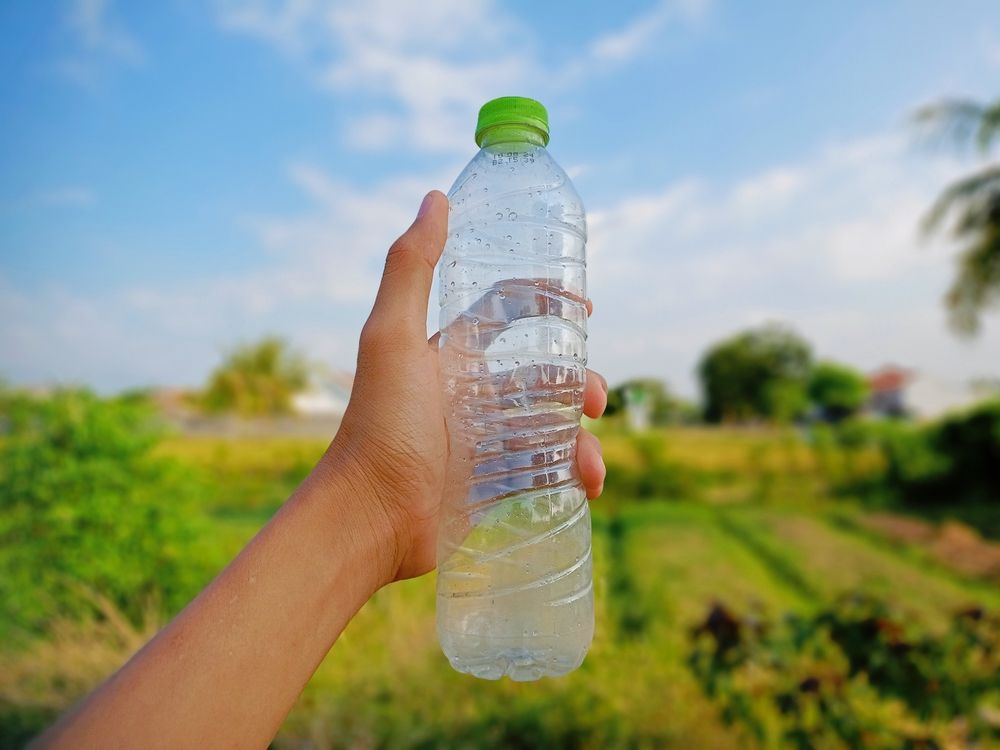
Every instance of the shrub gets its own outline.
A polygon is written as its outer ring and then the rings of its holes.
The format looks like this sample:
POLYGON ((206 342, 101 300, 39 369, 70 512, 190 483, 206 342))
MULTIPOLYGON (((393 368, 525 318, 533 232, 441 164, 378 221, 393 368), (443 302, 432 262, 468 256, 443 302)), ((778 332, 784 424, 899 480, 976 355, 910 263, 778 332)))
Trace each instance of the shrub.
POLYGON ((160 433, 144 400, 132 398, 103 400, 85 391, 64 391, 47 398, 8 395, 1 404, 4 435, 0 441, 0 630, 40 630, 53 615, 77 617, 91 610, 95 592, 104 596, 128 615, 137 618, 149 598, 159 598, 171 610, 178 608, 205 582, 211 567, 200 547, 202 517, 196 504, 201 482, 175 462, 152 455, 160 433))
POLYGON ((670 458, 663 436, 655 431, 631 437, 630 442, 639 460, 634 464, 628 464, 608 458, 605 486, 608 493, 616 499, 695 499, 701 495, 700 478, 694 469, 670 458))
POLYGON ((246 416, 278 414, 291 412, 293 395, 308 383, 308 368, 305 360, 282 339, 277 337, 267 337, 256 343, 239 345, 229 352, 220 366, 213 372, 201 401, 207 410, 217 412, 234 412, 246 416))
POLYGON ((837 430, 836 440, 846 453, 854 453, 875 446, 884 458, 881 471, 865 478, 865 482, 846 487, 870 497, 886 497, 897 503, 930 507, 953 507, 969 503, 996 504, 1000 499, 1000 400, 983 404, 965 413, 954 415, 935 423, 920 425, 894 421, 874 422, 847 421, 837 430))
POLYGON ((765 746, 890 748, 945 747, 961 735, 963 746, 999 739, 998 728, 988 720, 1000 700, 1000 619, 974 607, 954 615, 949 630, 940 636, 919 631, 912 622, 896 616, 884 602, 861 596, 849 596, 810 617, 792 617, 779 624, 754 616, 739 616, 721 604, 714 605, 702 624, 693 631, 689 664, 707 694, 718 704, 724 721, 743 726, 765 746))
POLYGON ((852 368, 832 362, 824 361, 815 365, 810 376, 808 387, 808 395, 813 404, 821 410, 824 417, 833 422, 838 422, 855 413, 865 404, 869 395, 869 389, 867 381, 863 375, 852 368))

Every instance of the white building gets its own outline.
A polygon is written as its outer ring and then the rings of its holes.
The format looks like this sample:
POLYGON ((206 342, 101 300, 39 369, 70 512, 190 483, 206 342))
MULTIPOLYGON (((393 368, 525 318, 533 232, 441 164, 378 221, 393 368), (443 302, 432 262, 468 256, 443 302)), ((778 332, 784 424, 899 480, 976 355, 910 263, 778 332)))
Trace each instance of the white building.
POLYGON ((953 412, 964 410, 995 394, 987 387, 981 387, 950 381, 918 371, 890 365, 881 368, 868 376, 871 393, 870 410, 874 413, 885 416, 907 416, 920 420, 932 420, 953 412))
POLYGON ((292 407, 297 414, 309 417, 341 417, 346 410, 353 384, 353 375, 341 372, 322 371, 313 373, 306 388, 293 396, 292 407))

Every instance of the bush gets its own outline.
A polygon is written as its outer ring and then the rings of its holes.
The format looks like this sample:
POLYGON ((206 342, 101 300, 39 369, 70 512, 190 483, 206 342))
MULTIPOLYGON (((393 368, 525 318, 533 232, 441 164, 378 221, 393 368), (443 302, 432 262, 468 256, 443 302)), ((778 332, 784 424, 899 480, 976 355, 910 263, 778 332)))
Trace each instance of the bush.
POLYGON ((238 345, 227 354, 223 362, 212 374, 201 400, 204 407, 211 412, 233 412, 246 416, 281 414, 291 412, 293 395, 304 387, 308 380, 308 368, 305 360, 282 339, 277 337, 267 337, 257 343, 238 345))
POLYGON ((938 636, 919 631, 910 620, 896 616, 885 603, 868 597, 849 596, 808 618, 794 617, 777 624, 756 616, 739 616, 720 604, 714 605, 702 624, 693 631, 689 664, 707 694, 719 705, 724 721, 743 726, 764 746, 880 748, 943 748, 960 737, 963 746, 1000 739, 999 728, 989 720, 1000 700, 1000 619, 974 607, 955 614, 946 633, 938 636))
POLYGON ((856 483, 849 477, 845 489, 858 492, 869 498, 886 498, 893 503, 928 508, 949 508, 978 503, 996 507, 1000 500, 1000 400, 981 405, 965 413, 952 416, 928 425, 915 425, 898 421, 869 422, 847 421, 836 431, 836 441, 845 452, 854 453, 875 447, 883 456, 882 469, 856 483))
POLYGON ((869 388, 866 378, 862 374, 847 366, 827 361, 816 364, 810 376, 808 387, 809 400, 820 409, 824 418, 833 422, 838 422, 858 412, 868 400, 869 388))
POLYGON ((617 499, 637 499, 641 500, 660 499, 695 499, 701 495, 700 478, 695 470, 677 461, 671 460, 662 435, 655 432, 649 432, 629 438, 639 459, 636 465, 627 464, 608 458, 605 486, 607 493, 617 499))
POLYGON ((105 597, 129 616, 137 619, 150 598, 159 598, 170 611, 179 608, 207 579, 211 566, 199 549, 203 520, 196 503, 201 485, 188 469, 151 453, 160 436, 150 407, 140 398, 102 399, 83 391, 62 391, 46 399, 7 395, 0 404, 0 425, 6 434, 0 440, 0 631, 39 631, 54 615, 76 617, 92 611, 95 593, 105 597))

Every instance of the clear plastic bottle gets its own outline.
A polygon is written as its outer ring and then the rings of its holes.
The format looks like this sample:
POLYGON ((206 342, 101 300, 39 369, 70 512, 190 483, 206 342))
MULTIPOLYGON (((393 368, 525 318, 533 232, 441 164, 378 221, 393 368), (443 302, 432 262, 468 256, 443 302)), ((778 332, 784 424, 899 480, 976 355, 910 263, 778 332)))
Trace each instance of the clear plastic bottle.
POLYGON ((528 680, 568 673, 581 664, 592 640, 594 621, 590 517, 585 493, 576 471, 575 445, 582 409, 586 359, 586 225, 583 204, 567 175, 548 154, 548 115, 540 103, 517 96, 489 101, 480 111, 475 140, 482 148, 460 175, 450 191, 449 237, 440 266, 440 366, 450 444, 450 459, 439 534, 437 621, 439 640, 453 668, 482 678, 528 680))

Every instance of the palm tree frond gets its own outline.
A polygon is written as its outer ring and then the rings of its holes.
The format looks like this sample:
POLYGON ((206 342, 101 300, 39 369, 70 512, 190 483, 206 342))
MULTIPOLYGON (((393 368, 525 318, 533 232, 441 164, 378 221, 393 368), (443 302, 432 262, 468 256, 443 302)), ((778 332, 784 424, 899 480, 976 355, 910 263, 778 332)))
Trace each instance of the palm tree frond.
POLYGON ((956 226, 956 234, 965 234, 995 220, 1000 209, 1000 165, 991 165, 953 183, 942 192, 925 216, 922 223, 924 231, 928 233, 938 229, 948 215, 955 209, 962 209, 962 216, 956 226), (978 217, 978 221, 968 222, 970 217, 978 217))
POLYGON ((984 117, 992 108, 988 109, 976 101, 965 99, 948 99, 921 107, 913 115, 913 121, 932 137, 947 138, 953 141, 957 146, 962 147, 968 144, 974 137, 981 137, 981 130, 984 117))
POLYGON ((977 144, 980 150, 985 153, 989 150, 995 139, 1000 139, 1000 100, 983 109, 976 137, 977 144))
POLYGON ((944 300, 949 310, 949 324, 960 335, 968 336, 976 333, 980 326, 980 315, 984 310, 1000 303, 1000 224, 993 224, 980 233, 978 238, 961 253, 958 260, 958 273, 944 300))

